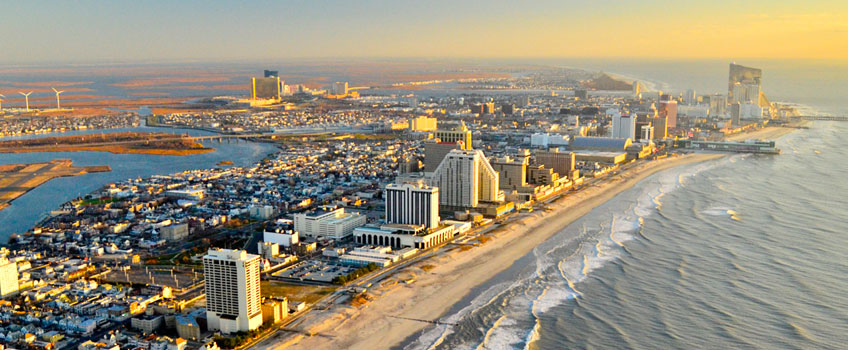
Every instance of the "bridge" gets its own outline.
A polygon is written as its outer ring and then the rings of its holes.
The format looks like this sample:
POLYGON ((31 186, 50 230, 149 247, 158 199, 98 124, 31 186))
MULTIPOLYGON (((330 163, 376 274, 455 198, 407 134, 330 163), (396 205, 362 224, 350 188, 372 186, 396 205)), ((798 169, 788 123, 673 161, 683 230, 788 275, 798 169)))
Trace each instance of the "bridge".
POLYGON ((848 116, 800 116, 801 119, 806 120, 831 121, 848 121, 848 116))

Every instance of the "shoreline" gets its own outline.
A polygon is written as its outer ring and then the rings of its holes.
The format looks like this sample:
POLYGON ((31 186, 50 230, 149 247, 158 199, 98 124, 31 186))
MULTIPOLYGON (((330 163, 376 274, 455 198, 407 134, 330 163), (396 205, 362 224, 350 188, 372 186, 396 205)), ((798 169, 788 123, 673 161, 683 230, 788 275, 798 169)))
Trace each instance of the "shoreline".
POLYGON ((57 147, 43 148, 19 149, 10 150, 4 149, 0 149, 0 153, 39 153, 62 152, 106 152, 114 154, 138 154, 157 155, 184 156, 214 152, 214 148, 171 149, 157 149, 153 148, 149 149, 138 148, 140 149, 117 146, 55 146, 57 147))
POLYGON ((74 166, 72 161, 64 159, 56 159, 48 162, 4 165, 11 171, 0 173, 0 195, 0 211, 11 205, 15 200, 55 178, 71 177, 100 172, 110 172, 111 168, 107 166, 74 166), (41 173, 37 173, 43 168, 50 166, 54 167, 41 173), (10 186, 17 186, 21 189, 11 189, 10 186))
POLYGON ((511 266, 520 258, 576 220, 652 175, 661 171, 684 165, 722 158, 725 154, 711 154, 697 153, 643 163, 624 173, 552 202, 546 209, 523 215, 486 236, 488 242, 469 249, 455 245, 442 248, 445 252, 396 272, 373 288, 376 299, 362 306, 335 305, 326 310, 316 310, 299 321, 299 326, 311 333, 332 333, 335 338, 294 336, 287 341, 275 344, 265 344, 267 340, 256 347, 261 349, 304 348, 386 349, 396 347, 431 325, 430 323, 391 317, 395 315, 422 320, 435 320, 445 316, 456 303, 467 297, 473 288, 480 286, 511 266), (416 281, 406 285, 401 281, 411 278, 416 281))

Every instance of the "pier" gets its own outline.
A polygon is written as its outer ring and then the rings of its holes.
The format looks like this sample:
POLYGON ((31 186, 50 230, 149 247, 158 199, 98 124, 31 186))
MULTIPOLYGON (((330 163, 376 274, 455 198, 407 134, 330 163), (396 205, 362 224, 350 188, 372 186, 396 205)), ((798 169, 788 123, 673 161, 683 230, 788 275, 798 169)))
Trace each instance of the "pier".
POLYGON ((826 121, 848 121, 848 116, 800 116, 801 119, 805 120, 826 121))

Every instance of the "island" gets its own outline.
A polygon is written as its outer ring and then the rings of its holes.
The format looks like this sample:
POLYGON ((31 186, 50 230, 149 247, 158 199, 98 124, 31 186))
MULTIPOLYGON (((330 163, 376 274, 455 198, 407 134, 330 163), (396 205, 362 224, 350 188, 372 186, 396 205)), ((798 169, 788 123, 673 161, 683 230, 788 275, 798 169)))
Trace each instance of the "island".
POLYGON ((68 159, 59 159, 44 163, 20 164, 14 164, 0 165, 0 210, 6 208, 10 202, 31 190, 41 185, 54 178, 59 177, 77 176, 89 173, 100 172, 108 172, 112 169, 108 166, 100 166, 78 167, 73 166, 72 161, 68 159))
POLYGON ((188 135, 179 135, 168 133, 135 132, 111 133, 65 136, 5 141, 0 142, 0 153, 51 152, 100 151, 118 154, 128 154, 175 155, 180 156, 211 152, 215 149, 207 148, 188 135))

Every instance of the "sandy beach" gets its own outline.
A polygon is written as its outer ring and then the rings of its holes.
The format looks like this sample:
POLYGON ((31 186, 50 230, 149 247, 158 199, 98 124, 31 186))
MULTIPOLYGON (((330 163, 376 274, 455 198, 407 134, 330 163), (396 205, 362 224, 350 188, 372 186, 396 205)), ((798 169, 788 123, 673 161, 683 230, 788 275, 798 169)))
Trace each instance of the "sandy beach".
POLYGON ((274 337, 260 343, 256 348, 269 349, 387 349, 398 345, 406 339, 431 325, 430 323, 392 317, 397 316, 414 319, 435 320, 445 315, 453 305, 467 295, 474 287, 484 283, 506 269, 541 243, 590 211, 654 173, 677 166, 721 158, 723 154, 690 154, 639 164, 634 168, 599 184, 584 189, 550 204, 548 209, 527 214, 490 234, 491 239, 477 247, 463 246, 445 247, 449 251, 402 270, 373 287, 368 293, 374 296, 373 301, 361 306, 335 305, 324 310, 314 310, 294 327, 316 334, 325 334, 333 337, 311 336, 274 337), (402 283, 413 278, 415 283, 402 283))
MULTIPOLYGON (((796 131, 797 129, 793 127, 773 126, 769 126, 764 128, 755 130, 750 132, 741 133, 728 136, 725 140, 734 141, 743 141, 749 139, 757 139, 774 140, 782 136, 796 131)), ((801 126, 807 123, 802 123, 796 126, 801 126)))

